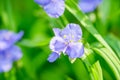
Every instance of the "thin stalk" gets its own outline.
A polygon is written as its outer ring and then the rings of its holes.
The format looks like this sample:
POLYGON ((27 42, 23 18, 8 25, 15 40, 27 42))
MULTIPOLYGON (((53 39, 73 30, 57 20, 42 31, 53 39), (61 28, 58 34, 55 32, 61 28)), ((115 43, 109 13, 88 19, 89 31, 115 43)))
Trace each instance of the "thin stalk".
POLYGON ((16 27, 15 22, 13 18, 12 8, 11 3, 11 1, 10 0, 6 0, 4 1, 2 0, 2 10, 1 14, 2 14, 4 24, 6 25, 8 29, 10 29, 14 31, 16 31, 16 27))

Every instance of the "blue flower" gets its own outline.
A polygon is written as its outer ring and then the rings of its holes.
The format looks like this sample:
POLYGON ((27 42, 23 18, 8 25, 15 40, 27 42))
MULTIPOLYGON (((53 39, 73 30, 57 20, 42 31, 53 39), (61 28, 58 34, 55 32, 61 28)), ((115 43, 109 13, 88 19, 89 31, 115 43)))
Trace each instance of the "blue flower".
POLYGON ((7 30, 0 30, 0 72, 5 72, 9 71, 12 67, 13 60, 14 61, 18 60, 22 57, 22 53, 21 50, 18 46, 13 45, 19 40, 20 40, 23 35, 23 32, 18 32, 20 33, 16 34, 7 30))
POLYGON ((102 0, 80 0, 79 2, 79 6, 82 11, 86 13, 94 11, 99 4, 100 4, 102 0))
POLYGON ((52 51, 52 55, 51 53, 48 59, 49 62, 54 62, 58 57, 59 59, 60 54, 63 53, 69 56, 70 59, 80 58, 83 54, 84 53, 84 49, 83 45, 80 41, 82 36, 82 31, 79 25, 71 23, 72 24, 69 24, 62 30, 58 28, 54 28, 53 30, 55 35, 56 36, 52 38, 50 42, 50 48, 52 51))
POLYGON ((35 0, 35 2, 42 6, 46 12, 50 17, 54 17, 57 18, 63 14, 65 9, 65 5, 64 0, 35 0))

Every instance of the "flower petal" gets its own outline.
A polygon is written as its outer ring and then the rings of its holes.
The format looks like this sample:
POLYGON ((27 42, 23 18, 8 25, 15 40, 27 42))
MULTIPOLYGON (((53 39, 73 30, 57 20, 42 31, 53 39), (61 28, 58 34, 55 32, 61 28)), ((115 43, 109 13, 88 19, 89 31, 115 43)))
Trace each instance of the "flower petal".
POLYGON ((42 6, 44 6, 48 4, 51 0, 35 0, 35 2, 42 6))
POLYGON ((59 28, 55 28, 53 29, 55 36, 60 36, 60 34, 61 30, 59 28))
POLYGON ((0 51, 7 49, 10 45, 8 44, 4 41, 0 41, 0 51))
POLYGON ((0 72, 5 72, 10 70, 12 66, 13 61, 15 61, 21 58, 22 57, 22 53, 19 47, 15 46, 11 46, 11 47, 3 51, 0 51, 0 72))
POLYGON ((23 31, 19 32, 18 34, 12 33, 9 37, 9 42, 15 43, 16 42, 21 39, 24 33, 23 31))
POLYGON ((5 61, 0 61, 0 72, 8 72, 12 67, 12 62, 4 60, 5 61))
POLYGON ((94 11, 99 4, 100 4, 102 0, 80 0, 79 2, 79 6, 82 11, 86 13, 94 11))
POLYGON ((63 14, 65 9, 65 5, 64 0, 50 0, 52 1, 48 4, 44 6, 43 7, 45 11, 46 11, 49 16, 57 18, 63 14))
POLYGON ((5 50, 5 49, 10 47, 12 45, 19 40, 20 40, 23 35, 23 32, 22 31, 17 34, 9 31, 7 30, 0 30, 0 50, 5 50))
POLYGON ((54 62, 58 57, 59 59, 59 54, 55 52, 54 52, 50 54, 48 58, 49 63, 50 62, 54 62))
POLYGON ((69 23, 66 27, 66 28, 63 29, 60 34, 63 39, 68 42, 75 41, 75 42, 81 39, 82 35, 82 31, 79 25, 72 23, 70 25, 69 23))
POLYGON ((18 60, 22 57, 22 53, 21 49, 17 46, 13 46, 11 47, 5 51, 6 56, 10 57, 12 61, 14 61, 18 60))
POLYGON ((58 53, 62 51, 64 51, 64 50, 66 46, 65 42, 64 41, 61 37, 53 37, 50 42, 50 49, 54 52, 58 52, 58 53))
POLYGON ((73 59, 74 58, 80 58, 84 53, 84 48, 82 43, 70 43, 68 47, 67 48, 65 53, 71 58, 73 59))

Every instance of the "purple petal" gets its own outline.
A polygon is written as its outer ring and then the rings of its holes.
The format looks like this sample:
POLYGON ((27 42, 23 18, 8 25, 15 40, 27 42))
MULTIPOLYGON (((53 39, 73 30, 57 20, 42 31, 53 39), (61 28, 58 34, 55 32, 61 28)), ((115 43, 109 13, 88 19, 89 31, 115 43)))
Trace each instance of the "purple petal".
POLYGON ((71 58, 73 59, 74 58, 80 58, 84 53, 84 48, 82 43, 70 43, 68 47, 67 48, 65 53, 71 58))
POLYGON ((0 51, 7 49, 10 45, 8 44, 4 41, 0 41, 0 51))
POLYGON ((58 57, 59 59, 59 54, 55 52, 54 52, 50 54, 48 58, 49 63, 50 62, 54 62, 58 57))
POLYGON ((82 35, 82 31, 79 25, 72 23, 70 25, 69 23, 66 27, 66 28, 63 29, 60 34, 63 39, 68 42, 75 41, 75 42, 81 39, 82 35))
POLYGON ((44 6, 48 4, 51 0, 34 0, 35 2, 42 6, 44 6))
POLYGON ((102 0, 80 0, 79 2, 79 6, 82 11, 86 13, 94 11, 99 4, 100 4, 102 0))
POLYGON ((50 49, 55 52, 59 52, 64 51, 64 50, 66 46, 66 45, 64 41, 61 37, 53 37, 50 42, 50 49))
POLYGON ((0 30, 0 36, 1 34, 0 39, 1 40, 7 41, 11 41, 15 42, 19 40, 19 38, 20 40, 23 35, 23 31, 19 32, 18 34, 7 30, 0 30))
POLYGON ((12 45, 19 40, 20 40, 23 35, 23 32, 22 31, 17 34, 6 30, 0 30, 0 50, 4 50, 8 48, 12 45))
POLYGON ((22 53, 19 47, 15 46, 11 46, 11 47, 5 50, 1 51, 0 52, 0 72, 5 72, 10 70, 12 66, 13 61, 20 59, 22 57, 22 53))
POLYGON ((57 18, 63 14, 65 9, 65 5, 64 0, 50 0, 52 1, 48 4, 44 6, 43 7, 45 11, 46 11, 49 16, 57 18))
POLYGON ((14 33, 9 36, 9 41, 13 43, 14 43, 21 39, 24 33, 22 30, 21 32, 20 32, 17 34, 14 33))
POLYGON ((61 30, 59 28, 55 28, 53 29, 55 36, 60 36, 60 34, 61 30))
POLYGON ((5 61, 0 61, 0 73, 3 72, 8 72, 12 67, 12 62, 8 61, 3 60, 5 61))
POLYGON ((7 57, 8 55, 11 59, 13 61, 19 60, 22 56, 22 52, 20 48, 17 46, 13 46, 11 47, 5 51, 7 57))

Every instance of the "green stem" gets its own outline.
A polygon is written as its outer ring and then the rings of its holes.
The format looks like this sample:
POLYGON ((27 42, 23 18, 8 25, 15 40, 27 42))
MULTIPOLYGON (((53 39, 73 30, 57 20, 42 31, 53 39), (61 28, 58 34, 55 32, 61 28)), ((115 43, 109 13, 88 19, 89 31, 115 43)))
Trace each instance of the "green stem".
POLYGON ((64 14, 60 17, 61 23, 62 21, 65 26, 69 23, 69 22, 65 16, 64 14))
POLYGON ((13 17, 12 11, 12 7, 10 2, 12 2, 10 0, 6 0, 4 1, 2 0, 2 5, 1 4, 2 8, 2 12, 1 10, 2 17, 4 24, 6 27, 6 28, 10 29, 14 31, 16 31, 16 28, 15 23, 13 17))
MULTIPOLYGON (((82 59, 82 61, 84 65, 87 70, 89 75, 90 75, 90 80, 94 80, 94 78, 93 73, 91 69, 92 65, 90 64, 88 59, 86 58, 84 59, 82 59)), ((88 56, 86 54, 83 55, 88 56)), ((81 60, 81 59, 80 58, 80 60, 81 60)))
POLYGON ((93 80, 93 74, 91 72, 90 66, 85 62, 87 61, 82 61, 84 65, 87 70, 89 75, 90 75, 90 80, 93 80))

